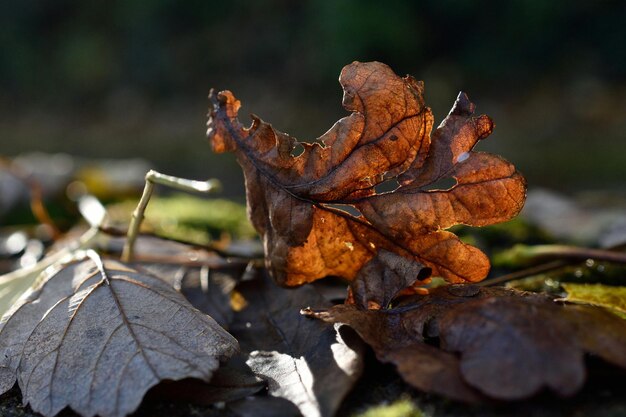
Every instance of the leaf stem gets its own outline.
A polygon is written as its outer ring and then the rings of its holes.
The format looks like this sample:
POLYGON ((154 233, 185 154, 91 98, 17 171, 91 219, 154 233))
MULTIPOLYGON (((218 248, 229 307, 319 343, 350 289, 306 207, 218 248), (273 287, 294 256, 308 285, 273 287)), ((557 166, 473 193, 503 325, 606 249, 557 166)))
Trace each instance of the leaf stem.
POLYGON ((143 192, 139 202, 132 215, 127 235, 127 239, 125 243, 121 257, 121 261, 128 262, 132 261, 134 250, 134 245, 138 235, 141 224, 145 216, 145 211, 151 197, 156 184, 165 185, 172 188, 188 192, 211 193, 220 190, 221 186, 218 180, 212 179, 205 181, 199 181, 186 179, 163 174, 151 169, 145 176, 145 184, 143 192))

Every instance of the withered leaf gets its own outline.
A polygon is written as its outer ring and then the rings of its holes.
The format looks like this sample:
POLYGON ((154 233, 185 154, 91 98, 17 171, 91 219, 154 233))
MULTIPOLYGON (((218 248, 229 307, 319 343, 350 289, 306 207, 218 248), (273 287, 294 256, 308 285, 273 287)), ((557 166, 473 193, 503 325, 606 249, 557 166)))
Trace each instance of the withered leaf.
MULTIPOLYGON (((142 272, 161 278, 183 294, 187 300, 196 308, 210 316, 221 326, 227 329, 233 317, 233 312, 230 305, 231 292, 239 278, 245 269, 246 261, 238 261, 222 257, 210 250, 152 236, 139 236, 136 242, 133 267, 142 272)), ((124 242, 122 239, 108 239, 106 248, 107 252, 120 252, 124 242)))
POLYGON ((245 267, 241 265, 228 265, 214 269, 207 266, 187 266, 160 264, 156 262, 135 264, 138 271, 148 271, 153 275, 160 277, 168 277, 171 285, 183 295, 191 305, 213 318, 221 326, 227 330, 234 317, 234 312, 231 307, 231 293, 237 282, 237 277, 241 275, 245 267))
POLYGON ((332 416, 362 372, 362 344, 347 327, 337 329, 303 317, 299 312, 303 304, 331 306, 314 288, 309 286, 288 290, 278 287, 263 272, 262 277, 241 284, 236 288, 246 300, 246 307, 236 314, 230 330, 238 340, 247 364, 253 372, 267 382, 269 395, 283 398, 294 404, 305 417, 332 416))
POLYGON ((474 106, 464 93, 460 94, 451 112, 430 138, 433 117, 423 98, 423 84, 410 76, 399 77, 387 66, 378 62, 361 63, 355 62, 343 68, 339 80, 344 90, 343 105, 352 114, 340 120, 314 143, 299 142, 253 115, 253 124, 246 129, 237 118, 240 103, 230 91, 210 95, 212 105, 207 133, 215 152, 234 151, 245 173, 249 217, 263 238, 267 266, 275 280, 282 285, 299 285, 331 274, 352 280, 360 268, 381 248, 429 266, 434 274, 453 282, 478 281, 485 277, 489 268, 488 258, 478 249, 463 243, 453 234, 443 230, 456 224, 485 225, 508 220, 519 212, 525 197, 524 179, 510 164, 498 156, 471 151, 476 142, 492 133, 493 124, 487 116, 473 117, 474 106), (429 190, 428 186, 444 178, 454 178, 458 184, 447 190, 429 190), (376 186, 387 180, 396 180, 402 185, 392 192, 376 193, 376 186), (351 205, 362 214, 355 216, 337 208, 336 204, 351 205), (301 155, 293 156, 296 145, 305 148, 301 155))
POLYGON ((351 283, 348 301, 355 304, 362 309, 370 309, 387 308, 393 299, 398 296, 400 292, 411 286, 417 281, 430 276, 430 269, 424 267, 420 264, 391 252, 381 249, 378 254, 364 265, 351 283))
POLYGON ((567 314, 566 308, 554 305, 549 301, 541 304, 531 303, 522 298, 491 298, 465 303, 456 307, 454 314, 443 314, 439 322, 441 346, 448 351, 461 352, 461 373, 466 381, 492 397, 503 399, 519 399, 533 395, 545 386, 565 396, 573 394, 583 385, 585 374, 583 351, 571 326, 563 316, 567 314))
POLYGON ((466 401, 474 401, 484 396, 504 400, 514 400, 528 397, 547 387, 561 395, 571 395, 580 389, 585 379, 584 353, 594 354, 613 364, 626 369, 626 322, 602 309, 586 306, 558 305, 548 297, 500 288, 481 288, 471 285, 452 285, 433 289, 429 295, 409 297, 394 308, 386 310, 360 310, 355 306, 338 305, 326 311, 305 310, 305 314, 333 323, 341 322, 350 325, 373 348, 380 360, 394 363, 405 380, 419 389, 466 401), (435 341, 439 349, 432 346, 435 341))
POLYGON ((73 294, 72 283, 75 276, 80 274, 81 269, 78 263, 72 263, 67 265, 59 264, 54 266, 42 273, 41 286, 28 290, 2 318, 0 325, 0 392, 3 393, 9 390, 17 380, 17 370, 21 359, 23 347, 34 328, 49 309, 60 300, 73 294))
POLYGON ((219 402, 230 402, 245 398, 255 394, 266 387, 265 382, 253 374, 250 370, 241 369, 226 365, 216 369, 209 383, 195 379, 186 379, 179 381, 167 381, 158 385, 150 391, 150 395, 180 403, 211 404, 219 402))
MULTIPOLYGON (((195 309, 177 292, 162 280, 136 271, 122 264, 111 261, 102 262, 95 258, 62 269, 47 280, 36 297, 31 297, 8 319, 0 334, 7 370, 2 376, 8 378, 11 370, 15 371, 24 399, 36 411, 51 417, 67 406, 84 416, 123 416, 135 411, 148 388, 165 379, 174 380, 192 377, 208 381, 220 362, 238 351, 237 341, 209 317, 195 309)), ((11 382, 3 381, 3 388, 11 382)))
POLYGON ((423 323, 409 321, 395 309, 383 310, 360 310, 356 305, 337 305, 325 311, 319 311, 308 309, 301 311, 305 315, 317 318, 330 323, 343 323, 353 328, 366 343, 371 346, 379 360, 383 362, 393 363, 404 380, 409 384, 422 391, 440 394, 459 401, 472 402, 480 401, 481 396, 460 377, 459 360, 455 355, 425 344, 422 334, 423 323))
POLYGON ((226 409, 235 417, 273 417, 277 416, 286 417, 299 417, 302 415, 294 404, 282 398, 269 396, 254 396, 242 400, 231 402, 226 405, 226 409))

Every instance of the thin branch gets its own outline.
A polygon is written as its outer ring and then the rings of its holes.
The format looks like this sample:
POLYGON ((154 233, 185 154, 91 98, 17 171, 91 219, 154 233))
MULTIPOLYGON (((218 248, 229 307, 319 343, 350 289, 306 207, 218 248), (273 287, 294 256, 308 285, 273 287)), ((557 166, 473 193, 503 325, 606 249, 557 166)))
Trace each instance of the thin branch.
POLYGON ((138 235, 141 224, 145 216, 145 211, 153 192, 155 184, 160 184, 184 191, 191 192, 209 193, 214 192, 220 189, 220 183, 216 180, 198 181, 185 179, 163 174, 151 169, 146 175, 145 180, 146 180, 143 192, 137 207, 133 212, 121 258, 125 262, 129 262, 133 259, 134 245, 138 235))
POLYGON ((191 268, 196 267, 206 267, 214 269, 218 269, 235 266, 247 265, 252 261, 260 267, 263 267, 263 261, 259 259, 251 261, 247 259, 231 259, 227 260, 215 259, 190 259, 189 257, 182 255, 160 255, 136 254, 133 258, 133 262, 140 263, 151 263, 169 265, 177 265, 191 268))
POLYGON ((591 259, 599 261, 622 263, 626 263, 626 253, 621 251, 625 245, 619 245, 604 249, 597 249, 580 247, 565 245, 539 245, 533 246, 521 245, 517 245, 505 254, 507 261, 522 264, 534 263, 544 261, 544 263, 537 264, 521 270, 497 277, 485 280, 477 284, 481 286, 490 286, 502 284, 511 281, 528 277, 555 270, 591 259))
POLYGON ((512 281, 532 276, 551 271, 570 265, 576 262, 557 260, 534 266, 497 277, 489 279, 487 279, 475 284, 479 286, 491 286, 503 284, 512 281))
MULTIPOLYGON (((235 252, 231 252, 226 249, 224 249, 218 244, 206 243, 208 244, 203 244, 187 241, 170 236, 166 236, 151 232, 140 232, 137 237, 151 237, 171 242, 178 243, 188 246, 193 249, 199 249, 213 252, 224 258, 233 258, 245 260, 256 260, 264 258, 262 251, 258 256, 254 255, 247 255, 235 252)), ((107 226, 100 226, 99 229, 101 233, 114 237, 122 237, 127 236, 128 230, 107 226)))
POLYGON ((626 263, 626 252, 615 251, 618 248, 604 249, 598 249, 556 244, 554 245, 536 245, 532 246, 526 245, 516 245, 511 249, 500 255, 501 258, 516 264, 530 264, 553 259, 581 261, 592 259, 599 261, 622 263, 626 263))

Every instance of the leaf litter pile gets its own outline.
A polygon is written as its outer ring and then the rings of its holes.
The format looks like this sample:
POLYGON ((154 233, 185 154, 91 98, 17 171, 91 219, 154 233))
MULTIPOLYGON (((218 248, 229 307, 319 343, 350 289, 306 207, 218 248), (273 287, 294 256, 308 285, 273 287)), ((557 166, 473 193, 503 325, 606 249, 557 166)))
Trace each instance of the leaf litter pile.
POLYGON ((399 77, 382 62, 353 63, 345 67, 340 76, 345 110, 351 112, 313 143, 300 142, 255 116, 248 128, 237 120, 240 103, 230 91, 212 92, 207 135, 215 153, 234 152, 245 175, 248 217, 262 239, 264 266, 256 261, 254 248, 235 253, 225 245, 201 246, 141 234, 129 262, 118 261, 123 237, 99 220, 91 221, 93 236, 67 239, 35 267, 1 276, 2 301, 18 298, 6 307, 0 326, 0 388, 7 393, 17 381, 24 403, 43 416, 54 416, 67 407, 82 416, 126 416, 137 410, 148 390, 168 399, 209 405, 208 415, 334 416, 362 376, 369 348, 379 362, 392 364, 404 382, 418 391, 466 403, 522 400, 543 392, 565 397, 574 395, 585 385, 587 357, 598 358, 613 369, 626 368, 626 323, 622 315, 623 299, 607 303, 600 289, 590 292, 571 285, 571 299, 482 284, 490 269, 489 257, 448 230, 455 225, 484 226, 507 221, 518 215, 526 197, 526 182, 513 165, 497 155, 474 151, 475 144, 490 135, 495 125, 488 116, 474 116, 474 104, 461 92, 448 115, 433 132, 433 114, 423 101, 424 85, 410 76, 399 77), (33 284, 21 296, 12 286, 16 276, 33 284), (455 184, 441 187, 446 178, 455 184))

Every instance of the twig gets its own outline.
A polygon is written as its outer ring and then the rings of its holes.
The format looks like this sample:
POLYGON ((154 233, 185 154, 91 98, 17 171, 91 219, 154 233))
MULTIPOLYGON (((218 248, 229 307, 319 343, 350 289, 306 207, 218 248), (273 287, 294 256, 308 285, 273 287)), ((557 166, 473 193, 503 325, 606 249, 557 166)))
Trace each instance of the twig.
POLYGON ((526 264, 553 259, 566 259, 583 261, 587 259, 592 259, 602 261, 621 263, 626 263, 626 253, 613 250, 616 248, 608 249, 596 249, 564 245, 537 245, 533 246, 523 245, 516 245, 500 257, 508 261, 519 264, 526 264))
POLYGON ((490 286, 499 285, 511 281, 543 273, 561 268, 576 262, 557 260, 534 266, 497 277, 485 280, 474 285, 481 286, 490 286))
POLYGON ((251 262, 257 263, 259 267, 263 266, 262 259, 252 261, 245 259, 237 259, 221 260, 221 258, 215 259, 191 259, 183 255, 160 255, 136 254, 133 258, 133 262, 140 263, 151 263, 167 265, 177 265, 191 268, 196 267, 205 267, 217 269, 235 266, 247 265, 251 262))
POLYGON ((215 180, 200 181, 190 180, 162 174, 151 169, 146 175, 145 180, 146 180, 144 189, 138 205, 133 213, 129 227, 127 237, 121 257, 122 261, 129 262, 133 259, 134 245, 139 232, 140 226, 144 218, 144 214, 156 184, 165 185, 177 189, 189 192, 211 193, 221 189, 219 181, 215 180))
MULTIPOLYGON (((140 232, 137 236, 151 237, 171 242, 182 244, 194 249, 199 249, 213 252, 224 258, 233 258, 245 260, 250 260, 254 261, 263 258, 263 252, 256 256, 253 255, 249 256, 235 252, 231 252, 226 249, 221 248, 219 245, 210 243, 204 244, 187 241, 170 236, 166 236, 151 232, 140 232)), ((114 237, 122 237, 127 236, 128 230, 118 228, 109 226, 100 226, 99 229, 101 233, 114 237)))
POLYGON ((30 207, 33 214, 39 223, 46 225, 50 230, 53 240, 57 240, 62 234, 50 216, 43 202, 41 184, 34 178, 29 175, 20 167, 7 158, 0 156, 0 167, 20 181, 28 187, 30 195, 30 207))
POLYGON ((506 255, 507 261, 524 264, 533 263, 533 262, 550 260, 550 261, 532 266, 525 269, 490 279, 485 280, 477 284, 481 286, 492 286, 554 270, 590 259, 601 261, 621 263, 626 263, 626 253, 617 251, 624 248, 624 245, 619 245, 604 249, 595 249, 564 245, 538 245, 534 246, 520 245, 516 245, 506 255))

